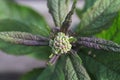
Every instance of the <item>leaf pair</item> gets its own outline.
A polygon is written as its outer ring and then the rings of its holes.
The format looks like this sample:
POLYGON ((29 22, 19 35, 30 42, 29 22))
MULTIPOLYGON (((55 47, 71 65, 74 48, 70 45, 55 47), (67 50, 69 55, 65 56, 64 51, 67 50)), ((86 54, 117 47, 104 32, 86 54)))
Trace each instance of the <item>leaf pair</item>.
POLYGON ((60 30, 61 31, 65 33, 66 33, 71 24, 72 21, 71 18, 73 14, 76 7, 77 0, 73 0, 73 3, 70 12, 69 9, 69 1, 71 0, 48 0, 48 4, 49 12, 50 12, 52 16, 56 27, 61 27, 60 30))

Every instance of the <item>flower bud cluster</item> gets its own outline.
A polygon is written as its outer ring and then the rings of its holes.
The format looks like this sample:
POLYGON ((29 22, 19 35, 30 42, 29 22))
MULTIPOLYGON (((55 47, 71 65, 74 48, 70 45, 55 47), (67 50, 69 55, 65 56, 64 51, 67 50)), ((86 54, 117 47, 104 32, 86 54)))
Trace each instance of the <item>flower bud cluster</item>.
POLYGON ((55 54, 64 54, 71 50, 72 45, 70 44, 69 40, 69 36, 68 36, 61 32, 59 32, 53 40, 50 40, 50 45, 52 49, 52 52, 55 54))

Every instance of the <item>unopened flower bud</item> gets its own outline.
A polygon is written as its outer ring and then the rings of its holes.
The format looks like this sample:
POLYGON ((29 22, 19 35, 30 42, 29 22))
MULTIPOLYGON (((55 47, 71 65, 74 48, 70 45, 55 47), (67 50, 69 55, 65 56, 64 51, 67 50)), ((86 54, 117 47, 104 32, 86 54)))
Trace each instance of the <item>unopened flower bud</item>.
POLYGON ((60 31, 52 41, 51 39, 49 44, 52 49, 52 52, 55 54, 65 54, 69 51, 71 50, 72 45, 71 45, 69 40, 70 38, 70 37, 61 32, 60 31))

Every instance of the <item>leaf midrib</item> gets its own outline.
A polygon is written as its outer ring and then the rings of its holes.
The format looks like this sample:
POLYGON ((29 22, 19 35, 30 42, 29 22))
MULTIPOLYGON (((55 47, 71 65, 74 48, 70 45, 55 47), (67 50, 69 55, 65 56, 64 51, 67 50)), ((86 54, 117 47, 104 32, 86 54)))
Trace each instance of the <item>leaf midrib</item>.
MULTIPOLYGON (((69 58, 71 62, 71 63, 76 75, 77 75, 77 79, 80 80, 78 76, 79 76, 78 72, 77 72, 73 63, 71 59, 72 58, 69 58)), ((83 76, 85 75, 81 73, 83 76)))

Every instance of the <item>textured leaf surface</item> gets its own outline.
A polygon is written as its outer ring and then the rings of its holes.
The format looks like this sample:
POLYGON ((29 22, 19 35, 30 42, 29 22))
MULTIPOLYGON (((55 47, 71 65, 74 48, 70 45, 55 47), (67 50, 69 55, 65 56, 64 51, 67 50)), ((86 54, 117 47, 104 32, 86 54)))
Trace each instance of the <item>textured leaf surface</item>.
POLYGON ((109 51, 118 52, 120 52, 120 45, 117 44, 117 43, 110 41, 102 39, 94 38, 84 37, 80 37, 78 43, 79 44, 81 45, 79 46, 85 46, 90 48, 99 49, 100 50, 101 49, 109 51))
POLYGON ((105 39, 110 40, 115 42, 120 43, 120 36, 119 38, 120 34, 120 11, 118 15, 115 19, 114 22, 109 29, 105 30, 104 30, 100 33, 99 33, 95 36, 105 39))
MULTIPOLYGON (((117 54, 113 52, 110 52, 98 50, 91 49, 93 50, 87 50, 85 49, 83 53, 85 54, 80 53, 80 56, 83 55, 82 58, 86 68, 91 75, 92 79, 95 80, 119 80, 120 78, 120 54, 117 54)), ((114 42, 120 43, 119 34, 120 34, 119 31, 120 29, 119 28, 120 22, 119 24, 120 18, 120 14, 115 20, 112 26, 107 30, 105 30, 97 35, 97 37, 103 38, 109 40, 116 41, 114 42)))
POLYGON ((63 68, 65 64, 64 64, 66 57, 67 56, 61 56, 58 60, 58 61, 55 65, 49 66, 46 68, 38 78, 37 80, 65 80, 64 75, 63 68))
POLYGON ((48 1, 47 5, 48 4, 49 11, 51 14, 53 18, 55 25, 55 26, 60 27, 62 26, 63 21, 64 21, 67 14, 68 14, 68 10, 69 6, 68 7, 69 0, 46 0, 48 1))
POLYGON ((82 53, 79 53, 79 54, 82 58, 85 68, 86 68, 90 75, 92 80, 119 80, 120 78, 120 66, 119 68, 120 64, 120 56, 119 54, 115 54, 111 52, 102 51, 100 50, 101 51, 95 50, 90 50, 84 49, 86 50, 82 53))
POLYGON ((29 72, 22 76, 20 80, 37 80, 38 76, 42 73, 43 69, 37 68, 39 69, 35 69, 29 72))
POLYGON ((82 65, 82 63, 80 57, 76 54, 72 55, 69 56, 71 57, 66 60, 65 73, 65 77, 66 79, 64 80, 91 80, 85 69, 82 65))
MULTIPOLYGON (((48 28, 46 23, 42 16, 41 16, 37 13, 31 9, 27 8, 28 7, 21 6, 9 1, 10 2, 3 2, 6 0, 1 0, 0 3, 1 7, 0 8, 0 30, 1 32, 6 31, 13 31, 28 32, 34 34, 45 36, 48 36, 50 32, 50 29, 48 28)), ((22 55, 29 54, 30 56, 34 56, 40 59, 48 59, 49 54, 50 52, 50 48, 48 47, 35 47, 37 46, 28 47, 20 45, 16 45, 9 43, 5 43, 7 42, 0 41, 0 49, 10 54, 18 55, 22 55)))
POLYGON ((48 46, 49 44, 49 40, 47 38, 40 36, 34 35, 30 33, 23 32, 11 31, 9 32, 0 32, 0 39, 2 39, 2 40, 16 44, 28 45, 29 46, 48 46))
POLYGON ((99 32, 104 29, 107 28, 112 24, 113 20, 117 14, 118 10, 119 12, 120 6, 120 0, 97 0, 92 7, 91 7, 84 13, 82 17, 81 22, 78 26, 76 30, 79 35, 91 35, 95 33, 99 32))

